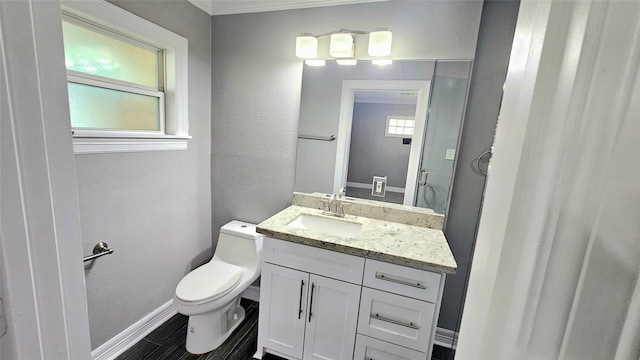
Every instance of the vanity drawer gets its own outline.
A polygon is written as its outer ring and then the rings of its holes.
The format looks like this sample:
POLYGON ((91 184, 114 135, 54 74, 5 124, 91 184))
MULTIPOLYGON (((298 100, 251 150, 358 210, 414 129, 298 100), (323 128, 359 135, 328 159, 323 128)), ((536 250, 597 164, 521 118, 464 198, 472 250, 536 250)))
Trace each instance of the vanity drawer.
POLYGON ((358 333, 396 344, 426 353, 430 343, 435 307, 432 303, 368 288, 363 288, 361 298, 358 326, 358 333))
POLYGON ((270 263, 292 268, 323 276, 356 284, 361 286, 364 266, 364 259, 359 257, 290 242, 266 237, 263 246, 263 253, 264 261, 270 263))
POLYGON ((364 286, 407 296, 418 299, 435 303, 438 300, 439 290, 442 275, 438 273, 372 260, 367 259, 365 265, 365 269, 363 282, 364 286))
POLYGON ((426 360, 426 354, 410 349, 383 341, 366 336, 358 334, 356 340, 355 350, 353 360, 426 360))

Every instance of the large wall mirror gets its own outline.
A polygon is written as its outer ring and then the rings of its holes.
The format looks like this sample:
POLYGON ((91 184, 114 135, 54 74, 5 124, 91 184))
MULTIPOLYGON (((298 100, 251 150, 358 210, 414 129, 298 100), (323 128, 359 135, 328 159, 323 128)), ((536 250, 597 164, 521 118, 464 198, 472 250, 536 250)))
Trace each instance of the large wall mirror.
POLYGON ((355 66, 345 66, 329 63, 323 67, 304 66, 303 75, 295 185, 295 191, 336 193, 346 185, 347 196, 431 208, 435 213, 446 214, 462 120, 464 113, 471 66, 471 61, 438 61, 406 60, 383 66, 362 62, 355 66), (383 194, 375 182, 374 177, 384 178, 383 194))

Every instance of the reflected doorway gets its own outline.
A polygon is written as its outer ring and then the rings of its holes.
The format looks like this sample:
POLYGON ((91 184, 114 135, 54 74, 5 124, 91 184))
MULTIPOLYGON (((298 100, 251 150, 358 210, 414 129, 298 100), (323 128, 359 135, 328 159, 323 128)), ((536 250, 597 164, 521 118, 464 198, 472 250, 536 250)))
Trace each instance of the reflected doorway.
POLYGON ((417 99, 418 91, 382 90, 359 90, 354 92, 354 101, 346 187, 346 196, 399 204, 403 204, 405 195, 405 188, 411 148, 415 125, 417 99), (374 179, 379 177, 386 180, 383 193, 374 191, 374 179))

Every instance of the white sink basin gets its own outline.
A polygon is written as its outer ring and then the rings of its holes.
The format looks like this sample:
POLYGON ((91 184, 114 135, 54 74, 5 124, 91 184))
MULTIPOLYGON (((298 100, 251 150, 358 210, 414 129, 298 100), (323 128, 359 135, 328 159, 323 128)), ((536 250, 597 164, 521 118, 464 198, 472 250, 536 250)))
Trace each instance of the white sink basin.
POLYGON ((294 228, 310 230, 336 236, 345 237, 354 237, 361 231, 362 224, 358 223, 348 222, 336 219, 305 214, 301 214, 289 223, 287 225, 294 228))

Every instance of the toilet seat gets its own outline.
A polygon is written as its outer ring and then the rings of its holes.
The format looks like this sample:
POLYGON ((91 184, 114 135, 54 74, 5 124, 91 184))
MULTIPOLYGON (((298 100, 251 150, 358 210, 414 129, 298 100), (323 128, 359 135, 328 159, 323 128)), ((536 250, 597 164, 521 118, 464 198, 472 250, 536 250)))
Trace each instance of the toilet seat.
POLYGON ((199 267, 188 274, 179 282, 175 292, 177 298, 182 301, 195 304, 214 300, 223 296, 235 288, 241 279, 242 271, 241 267, 220 261, 212 260, 212 261, 199 267))

